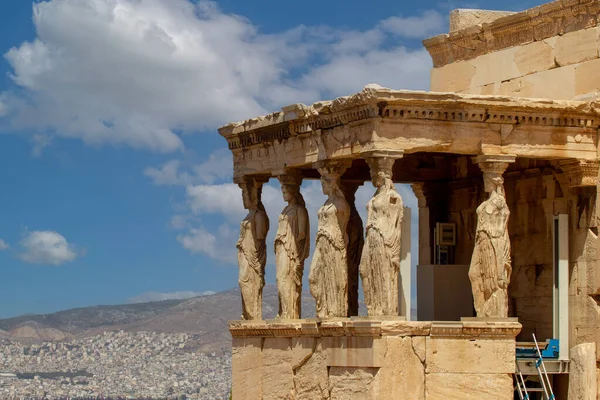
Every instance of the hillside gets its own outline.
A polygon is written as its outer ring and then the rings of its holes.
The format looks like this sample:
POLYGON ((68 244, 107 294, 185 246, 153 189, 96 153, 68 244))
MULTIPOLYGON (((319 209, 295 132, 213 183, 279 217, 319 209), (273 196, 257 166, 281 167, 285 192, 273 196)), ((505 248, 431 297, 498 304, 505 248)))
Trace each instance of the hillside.
MULTIPOLYGON (((189 333, 194 335, 194 345, 206 351, 213 351, 229 348, 231 341, 226 321, 240 319, 241 307, 239 288, 210 295, 197 297, 185 300, 178 300, 109 306, 98 306, 73 309, 45 315, 27 315, 0 320, 0 332, 4 330, 11 339, 25 341, 57 341, 80 337, 90 336, 107 331, 122 330, 128 332, 146 331, 172 333, 189 333)), ((263 295, 263 312, 266 319, 272 318, 276 315, 278 306, 277 291, 275 285, 266 285, 263 295)), ((314 299, 307 293, 303 293, 303 317, 313 317, 315 310, 314 299)))

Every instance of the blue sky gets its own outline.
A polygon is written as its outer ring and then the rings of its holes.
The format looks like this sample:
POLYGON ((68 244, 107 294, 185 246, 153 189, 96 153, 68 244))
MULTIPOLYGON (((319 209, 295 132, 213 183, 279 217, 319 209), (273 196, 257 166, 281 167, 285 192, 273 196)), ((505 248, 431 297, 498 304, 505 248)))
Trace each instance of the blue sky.
MULTIPOLYGON (((428 89, 430 61, 420 42, 423 38, 447 31, 448 10, 455 8, 523 9, 538 5, 539 1, 382 1, 312 1, 281 3, 263 0, 250 1, 190 2, 180 0, 53 0, 34 4, 21 0, 0 1, 0 207, 0 317, 31 313, 43 313, 72 307, 174 297, 230 288, 237 284, 234 246, 239 222, 244 214, 238 189, 231 182, 231 160, 224 140, 215 131, 219 125, 265 113, 295 102, 307 103, 359 91, 365 84, 376 83, 394 88, 428 89)), ((265 202, 273 224, 283 205, 276 181, 265 189, 265 202)), ((310 211, 314 213, 323 200, 318 184, 306 182, 303 189, 310 211)), ((368 182, 358 195, 358 208, 362 209, 372 191, 368 182)), ((415 205, 409 189, 399 187, 408 205, 415 205)), ((267 281, 274 283, 274 266, 269 263, 267 281)))

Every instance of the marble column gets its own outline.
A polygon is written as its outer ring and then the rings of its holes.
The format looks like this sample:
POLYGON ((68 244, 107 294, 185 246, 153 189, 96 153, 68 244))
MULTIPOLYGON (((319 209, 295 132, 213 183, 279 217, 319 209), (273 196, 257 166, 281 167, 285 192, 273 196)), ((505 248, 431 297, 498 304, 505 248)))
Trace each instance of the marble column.
POLYGON ((348 316, 358 316, 358 311, 359 266, 364 244, 364 229, 363 222, 356 207, 355 200, 355 196, 357 189, 365 183, 361 180, 342 180, 342 189, 350 208, 350 215, 347 227, 348 241, 347 253, 348 265, 348 316))
POLYGON ((419 234, 418 237, 419 243, 418 265, 428 265, 432 264, 431 260, 432 256, 431 239, 431 230, 430 211, 427 202, 426 187, 426 183, 421 182, 410 185, 417 199, 418 203, 419 234))
POLYGON ((248 210, 248 214, 241 223, 240 230, 240 236, 236 246, 238 250, 239 279, 242 301, 242 311, 241 320, 262 320, 262 292, 265 284, 266 246, 266 238, 269 228, 269 220, 261 200, 262 188, 267 179, 247 176, 237 182, 242 190, 244 208, 248 210))
POLYGON ((404 209, 403 200, 396 190, 392 180, 392 169, 396 159, 400 158, 402 154, 387 152, 376 152, 367 157, 367 162, 370 166, 372 182, 377 189, 373 197, 367 204, 368 219, 367 220, 365 242, 360 265, 360 271, 363 287, 365 302, 369 316, 397 316, 399 312, 399 290, 398 283, 400 267, 401 234, 404 209))
POLYGON ((309 219, 304 199, 300 191, 303 176, 296 170, 286 170, 276 175, 281 184, 283 198, 288 204, 282 211, 278 219, 278 228, 274 243, 274 247, 276 258, 276 280, 278 289, 279 307, 278 318, 285 319, 301 319, 302 280, 304 269, 304 263, 310 252, 310 234, 309 219))
POLYGON ((341 188, 340 177, 351 164, 342 161, 330 160, 315 163, 320 175, 324 194, 328 197, 326 203, 318 210, 318 227, 314 251, 309 276, 310 291, 316 301, 317 317, 321 318, 336 317, 346 317, 348 313, 348 271, 347 252, 348 240, 347 227, 350 216, 350 208, 341 188))
POLYGON ((512 271, 510 242, 508 230, 508 224, 510 213, 505 197, 503 175, 509 164, 515 161, 515 156, 509 155, 482 155, 474 158, 474 162, 478 164, 483 173, 484 189, 489 195, 488 199, 482 202, 477 209, 477 224, 474 248, 470 265, 469 274, 477 317, 508 318, 508 288, 512 271))

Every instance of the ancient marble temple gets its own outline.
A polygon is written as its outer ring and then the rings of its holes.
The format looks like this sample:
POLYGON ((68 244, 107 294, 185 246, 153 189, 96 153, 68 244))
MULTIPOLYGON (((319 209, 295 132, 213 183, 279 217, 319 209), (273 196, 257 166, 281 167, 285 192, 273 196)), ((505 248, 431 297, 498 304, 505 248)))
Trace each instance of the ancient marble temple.
POLYGON ((371 84, 358 93, 313 105, 293 104, 273 113, 219 128, 233 155, 234 181, 240 185, 247 215, 241 223, 238 248, 241 320, 229 322, 233 341, 233 399, 513 399, 516 341, 560 338, 560 369, 552 380, 557 398, 590 399, 597 397, 597 344, 600 340, 600 245, 597 216, 600 112, 596 102, 600 92, 600 0, 562 0, 517 13, 479 10, 456 10, 451 13, 450 33, 423 41, 433 60, 430 92, 395 90, 371 84), (410 211, 395 187, 399 183, 410 185, 418 201, 417 318, 400 305, 407 278, 400 267, 409 249, 407 223, 410 211), (262 290, 268 257, 274 260, 279 306, 275 320, 262 319, 262 290), (301 187, 305 180, 319 180, 326 200, 314 215, 307 211, 301 187), (277 185, 287 206, 282 210, 265 210, 260 194, 265 184, 277 185), (308 320, 301 306, 302 292, 310 292, 317 304, 308 320), (357 204, 355 193, 361 184, 373 188, 367 204, 357 204), (274 229, 275 241, 267 246, 268 229, 274 229), (359 309, 359 285, 362 289, 365 310, 359 309), (280 216, 270 224, 267 211, 280 216), (367 210, 363 222, 359 209, 367 210))

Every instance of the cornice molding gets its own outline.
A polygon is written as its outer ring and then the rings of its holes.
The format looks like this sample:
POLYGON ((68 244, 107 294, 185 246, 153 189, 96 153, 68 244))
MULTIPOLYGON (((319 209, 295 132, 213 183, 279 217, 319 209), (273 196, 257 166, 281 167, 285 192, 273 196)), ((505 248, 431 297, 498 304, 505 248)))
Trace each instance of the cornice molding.
POLYGON ((471 59, 487 53, 548 38, 570 32, 595 26, 600 23, 600 0, 557 0, 525 11, 499 18, 491 22, 473 26, 424 40, 423 43, 430 54, 435 68, 455 62, 471 59))
POLYGON ((359 93, 325 102, 319 102, 309 106, 299 104, 286 107, 278 112, 236 123, 232 123, 219 128, 219 132, 227 141, 231 150, 246 149, 254 146, 285 140, 293 136, 304 135, 335 127, 376 119, 380 121, 392 123, 417 123, 434 124, 451 122, 460 123, 486 123, 495 125, 536 125, 542 127, 588 128, 597 129, 600 124, 600 110, 594 102, 560 101, 494 96, 468 95, 415 91, 397 91, 370 84, 359 93))

